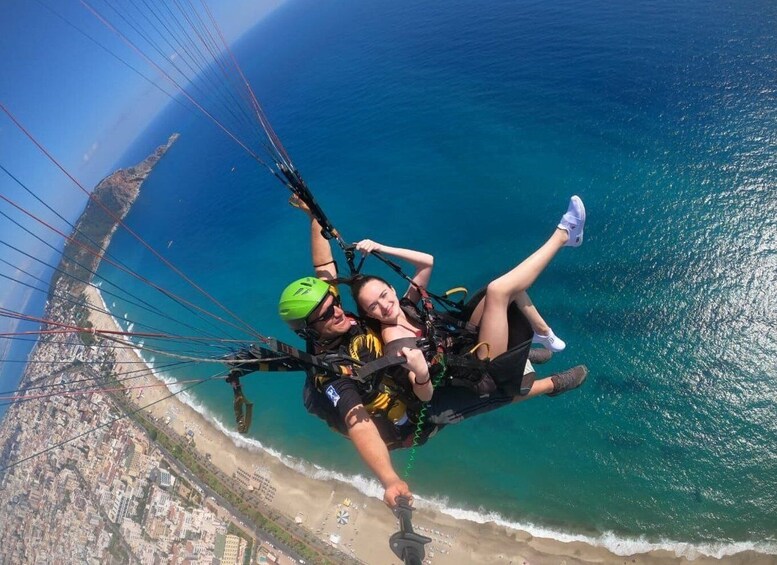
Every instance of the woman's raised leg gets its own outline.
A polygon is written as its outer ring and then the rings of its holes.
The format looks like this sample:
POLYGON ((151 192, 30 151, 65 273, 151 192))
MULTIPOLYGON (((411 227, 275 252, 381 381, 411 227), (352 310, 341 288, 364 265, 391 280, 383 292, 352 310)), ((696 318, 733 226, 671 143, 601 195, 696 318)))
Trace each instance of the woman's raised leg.
POLYGON ((578 246, 582 242, 585 219, 585 210, 579 197, 573 196, 568 209, 552 236, 539 249, 510 271, 493 281, 488 286, 480 322, 479 341, 489 343, 488 351, 481 347, 478 352, 480 357, 489 356, 493 358, 506 351, 508 338, 507 308, 510 302, 517 299, 529 300, 525 292, 536 280, 561 248, 565 246, 578 246))

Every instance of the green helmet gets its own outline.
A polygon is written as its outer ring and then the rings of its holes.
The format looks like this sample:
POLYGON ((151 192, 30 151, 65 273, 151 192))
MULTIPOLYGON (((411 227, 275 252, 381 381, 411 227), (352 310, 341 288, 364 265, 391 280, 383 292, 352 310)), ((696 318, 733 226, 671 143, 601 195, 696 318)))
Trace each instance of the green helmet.
POLYGON ((330 291, 331 287, 327 282, 315 277, 306 277, 293 282, 287 286, 282 293, 279 302, 279 314, 282 319, 296 329, 305 326, 305 321, 308 317, 325 298, 330 291))

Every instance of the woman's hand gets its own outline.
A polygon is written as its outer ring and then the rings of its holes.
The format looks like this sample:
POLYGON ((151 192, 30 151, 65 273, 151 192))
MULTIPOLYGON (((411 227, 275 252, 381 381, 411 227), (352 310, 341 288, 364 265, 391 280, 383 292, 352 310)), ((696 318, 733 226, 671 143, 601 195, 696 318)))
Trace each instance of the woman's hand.
POLYGON ((409 370, 409 378, 411 382, 414 394, 423 402, 428 402, 431 398, 433 394, 433 388, 429 371, 429 366, 422 351, 420 349, 403 347, 397 355, 404 355, 407 361, 402 365, 409 370))
POLYGON ((432 269, 434 262, 434 257, 429 254, 417 251, 383 245, 368 239, 364 239, 355 245, 355 249, 359 251, 364 255, 377 252, 407 261, 413 265, 415 269, 410 286, 404 295, 413 302, 417 302, 421 297, 417 287, 427 288, 431 275, 432 269))
POLYGON ((360 241, 356 245, 356 250, 360 251, 364 255, 375 252, 379 252, 383 250, 383 246, 376 242, 369 239, 365 239, 360 241))
POLYGON ((428 365, 423 353, 420 349, 414 348, 403 347, 398 354, 404 356, 407 360, 404 365, 408 370, 412 371, 421 382, 424 382, 428 376, 428 365))

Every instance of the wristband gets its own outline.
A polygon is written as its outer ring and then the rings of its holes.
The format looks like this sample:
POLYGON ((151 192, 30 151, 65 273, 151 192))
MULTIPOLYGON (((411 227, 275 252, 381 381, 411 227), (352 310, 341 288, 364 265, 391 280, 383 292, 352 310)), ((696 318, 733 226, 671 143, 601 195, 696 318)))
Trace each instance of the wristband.
POLYGON ((430 382, 431 378, 431 376, 429 376, 426 381, 420 382, 416 381, 414 382, 414 386, 417 385, 421 386, 425 385, 430 382))

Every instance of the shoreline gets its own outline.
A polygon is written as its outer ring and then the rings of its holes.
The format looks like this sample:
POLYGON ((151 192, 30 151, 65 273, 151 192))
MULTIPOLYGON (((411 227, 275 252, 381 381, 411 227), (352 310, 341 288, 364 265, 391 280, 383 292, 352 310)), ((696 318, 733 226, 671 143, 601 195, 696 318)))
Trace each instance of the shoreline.
MULTIPOLYGON (((380 499, 354 486, 356 477, 346 477, 330 471, 314 471, 311 465, 303 461, 293 463, 281 454, 270 451, 254 440, 247 439, 228 429, 212 415, 204 414, 176 395, 143 410, 154 418, 164 421, 181 436, 191 435, 196 449, 229 476, 235 477, 239 468, 247 476, 266 478, 272 494, 268 499, 270 506, 301 524, 319 538, 339 541, 337 547, 345 553, 369 563, 400 562, 388 548, 388 537, 398 529, 396 519, 380 499), (343 512, 349 513, 345 524, 338 524, 337 516, 343 512)), ((645 563, 718 563, 725 558, 727 563, 773 563, 777 545, 764 543, 761 552, 757 543, 697 544, 669 541, 659 543, 604 534, 599 538, 553 531, 541 527, 516 525, 499 516, 449 507, 417 496, 413 522, 418 533, 434 538, 426 547, 427 559, 434 563, 532 563, 555 562, 562 559, 569 563, 622 563, 626 557, 645 563)), ((129 391, 128 400, 138 406, 160 400, 169 394, 168 385, 150 369, 133 384, 165 384, 139 392, 129 391)), ((117 374, 134 369, 142 358, 134 347, 115 349, 117 374)), ((113 316, 90 310, 89 317, 95 328, 122 329, 113 316)), ((97 287, 90 285, 84 291, 91 304, 110 312, 97 287)))

